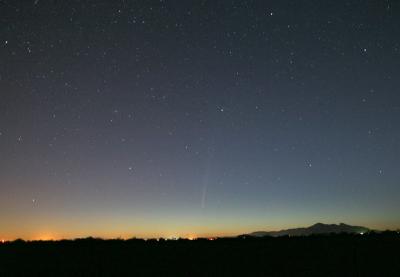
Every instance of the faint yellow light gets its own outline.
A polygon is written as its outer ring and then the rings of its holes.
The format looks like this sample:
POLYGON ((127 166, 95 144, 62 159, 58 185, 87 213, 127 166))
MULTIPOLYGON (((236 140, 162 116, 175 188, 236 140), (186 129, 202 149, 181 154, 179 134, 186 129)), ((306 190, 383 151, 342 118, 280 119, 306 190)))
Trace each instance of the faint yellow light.
POLYGON ((2 238, 1 243, 5 243, 5 240, 3 239, 2 238))
POLYGON ((45 233, 43 234, 42 234, 36 237, 34 240, 43 241, 53 241, 55 239, 53 235, 49 233, 45 233))

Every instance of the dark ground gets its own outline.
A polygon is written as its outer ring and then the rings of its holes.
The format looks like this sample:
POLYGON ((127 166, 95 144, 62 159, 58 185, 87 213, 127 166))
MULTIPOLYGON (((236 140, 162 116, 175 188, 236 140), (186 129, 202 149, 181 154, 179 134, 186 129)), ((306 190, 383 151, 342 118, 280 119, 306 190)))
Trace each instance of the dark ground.
POLYGON ((189 241, 185 240, 172 241, 140 240, 111 240, 83 239, 72 241, 46 242, 28 242, 18 241, 11 243, 0 244, 0 276, 166 276, 325 276, 375 276, 379 277, 400 276, 400 235, 393 232, 383 234, 318 236, 304 237, 219 239, 214 241, 202 240, 189 241))

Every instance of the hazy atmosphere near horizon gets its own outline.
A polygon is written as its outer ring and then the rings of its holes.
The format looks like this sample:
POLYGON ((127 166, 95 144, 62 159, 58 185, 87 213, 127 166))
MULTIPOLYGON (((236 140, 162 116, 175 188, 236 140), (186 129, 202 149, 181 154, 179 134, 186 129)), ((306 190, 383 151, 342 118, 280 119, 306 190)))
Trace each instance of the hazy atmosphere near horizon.
POLYGON ((119 237, 188 237, 236 235, 248 232, 312 225, 317 222, 360 225, 376 229, 398 229, 400 223, 400 2, 389 0, 319 1, 315 0, 245 1, 179 1, 175 0, 139 1, 50 1, 40 0, 24 1, 0 0, 0 239, 54 239, 92 236, 108 238, 119 237))

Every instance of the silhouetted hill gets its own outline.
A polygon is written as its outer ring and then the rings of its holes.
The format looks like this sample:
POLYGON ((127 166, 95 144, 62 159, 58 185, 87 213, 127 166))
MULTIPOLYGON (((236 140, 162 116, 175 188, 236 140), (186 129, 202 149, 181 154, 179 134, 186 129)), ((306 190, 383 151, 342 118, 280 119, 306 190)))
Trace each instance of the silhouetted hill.
POLYGON ((342 223, 338 224, 329 224, 317 223, 308 227, 288 229, 284 230, 276 231, 259 231, 248 234, 250 236, 258 237, 267 236, 275 236, 273 237, 282 236, 307 236, 317 234, 329 234, 333 233, 337 234, 341 233, 358 234, 365 233, 371 231, 368 228, 360 226, 353 226, 342 223))

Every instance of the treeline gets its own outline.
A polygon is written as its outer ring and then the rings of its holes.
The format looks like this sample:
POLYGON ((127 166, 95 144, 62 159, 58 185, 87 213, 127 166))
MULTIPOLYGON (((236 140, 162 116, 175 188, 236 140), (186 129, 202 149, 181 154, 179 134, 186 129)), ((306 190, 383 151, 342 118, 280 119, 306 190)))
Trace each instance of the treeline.
POLYGON ((105 240, 97 238, 87 238, 71 240, 49 241, 36 241, 28 242, 21 240, 0 244, 0 276, 252 276, 399 276, 400 268, 400 234, 396 232, 383 232, 358 235, 341 234, 333 235, 318 235, 303 237, 270 237, 256 238, 243 235, 235 238, 203 238, 194 240, 182 239, 173 240, 155 239, 146 240, 135 238, 125 240, 121 239, 105 240))
POLYGON ((258 237, 245 234, 234 237, 208 237, 190 238, 192 239, 184 238, 162 238, 164 237, 156 238, 149 238, 147 239, 134 237, 126 239, 121 238, 105 239, 98 237, 92 237, 92 236, 81 238, 72 239, 50 240, 25 240, 20 238, 10 241, 3 241, 2 244, 10 244, 33 243, 52 243, 81 242, 149 242, 149 243, 154 242, 177 241, 221 241, 246 239, 259 240, 272 239, 303 238, 326 237, 358 237, 360 236, 373 238, 374 237, 378 238, 381 237, 391 237, 396 238, 400 235, 400 231, 387 230, 378 232, 376 231, 371 231, 367 233, 359 234, 340 233, 340 234, 335 233, 325 234, 316 234, 305 236, 291 236, 287 235, 283 236, 268 236, 258 237))

